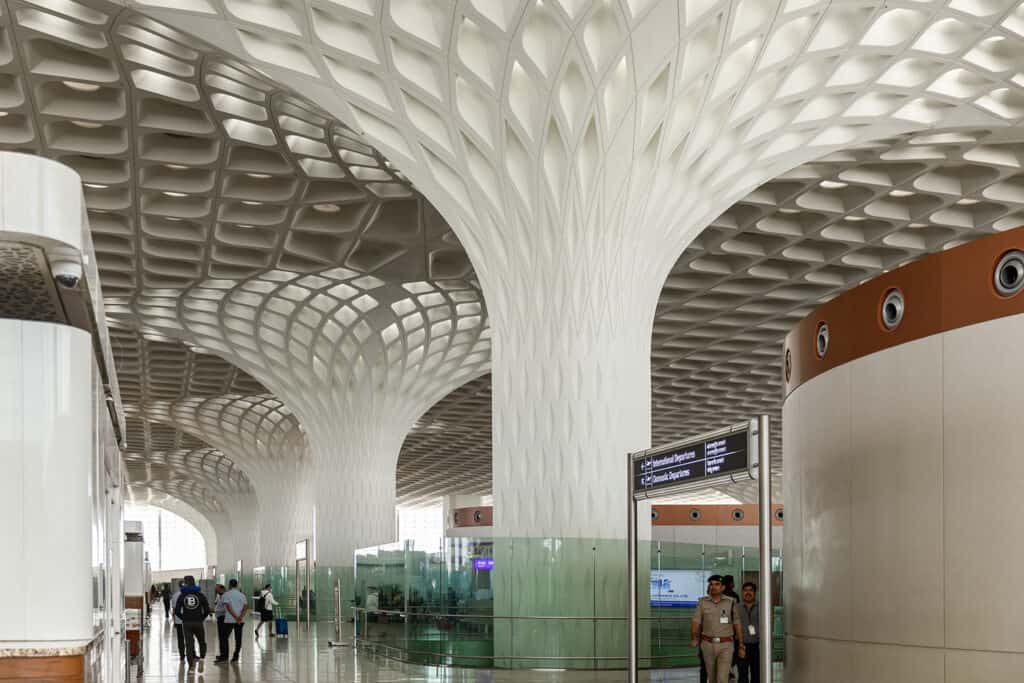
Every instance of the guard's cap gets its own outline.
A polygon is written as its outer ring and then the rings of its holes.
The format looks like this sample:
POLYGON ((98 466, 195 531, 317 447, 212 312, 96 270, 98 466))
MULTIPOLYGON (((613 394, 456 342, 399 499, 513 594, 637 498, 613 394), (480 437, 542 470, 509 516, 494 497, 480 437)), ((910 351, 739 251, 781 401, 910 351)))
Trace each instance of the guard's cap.
POLYGON ((723 578, 721 575, 715 574, 708 577, 708 583, 715 581, 722 583, 723 582, 723 578))

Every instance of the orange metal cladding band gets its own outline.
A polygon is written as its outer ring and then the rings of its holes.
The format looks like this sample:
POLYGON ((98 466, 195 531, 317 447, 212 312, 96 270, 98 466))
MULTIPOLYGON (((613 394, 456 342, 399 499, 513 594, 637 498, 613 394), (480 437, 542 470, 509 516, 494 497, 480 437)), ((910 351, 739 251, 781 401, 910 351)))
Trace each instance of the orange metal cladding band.
POLYGON ((455 528, 493 526, 493 506, 477 506, 479 507, 459 508, 454 510, 451 522, 455 528))
POLYGON ((782 363, 785 397, 805 382, 831 369, 885 349, 936 334, 1024 312, 1024 293, 1005 297, 997 291, 995 283, 996 267, 1007 252, 1024 249, 1024 226, 1009 231, 985 237, 947 251, 932 255, 880 276, 824 304, 798 323, 785 340, 782 363), (883 323, 882 305, 891 290, 899 290, 905 304, 902 321, 890 331, 883 323), (819 357, 817 341, 819 329, 823 323, 828 327, 828 344, 826 353, 819 357))
MULTIPOLYGON (((740 505, 715 504, 717 505, 652 505, 652 526, 758 526, 758 508, 756 504, 740 505)), ((772 526, 783 526, 783 505, 772 505, 772 526)))

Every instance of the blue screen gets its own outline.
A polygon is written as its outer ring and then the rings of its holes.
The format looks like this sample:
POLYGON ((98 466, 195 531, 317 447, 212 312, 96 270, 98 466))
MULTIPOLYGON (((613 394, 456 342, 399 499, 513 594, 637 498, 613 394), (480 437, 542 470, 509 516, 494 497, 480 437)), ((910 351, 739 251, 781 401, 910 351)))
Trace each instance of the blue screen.
POLYGON ((706 580, 707 572, 703 570, 651 570, 650 584, 651 607, 674 608, 691 608, 696 607, 697 601, 706 594, 706 580))

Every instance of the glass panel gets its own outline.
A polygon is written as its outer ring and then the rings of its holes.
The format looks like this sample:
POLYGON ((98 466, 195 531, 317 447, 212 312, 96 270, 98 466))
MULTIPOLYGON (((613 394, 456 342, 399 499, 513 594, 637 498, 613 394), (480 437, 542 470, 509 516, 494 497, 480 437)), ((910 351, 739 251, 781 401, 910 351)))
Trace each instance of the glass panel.
MULTIPOLYGON (((361 646, 400 660, 425 664, 509 668, 622 669, 626 662, 626 621, 625 542, 620 540, 544 538, 421 538, 357 550, 352 578, 355 619, 361 646)), ((757 573, 757 551, 741 547, 649 541, 638 543, 639 648, 642 668, 661 669, 698 666, 696 651, 689 647, 689 629, 695 600, 704 594, 708 574, 732 574, 739 584, 757 573)), ((321 594, 332 571, 317 569, 321 594)), ((776 610, 777 629, 781 628, 781 607, 776 610)), ((781 571, 781 555, 775 559, 781 571)))

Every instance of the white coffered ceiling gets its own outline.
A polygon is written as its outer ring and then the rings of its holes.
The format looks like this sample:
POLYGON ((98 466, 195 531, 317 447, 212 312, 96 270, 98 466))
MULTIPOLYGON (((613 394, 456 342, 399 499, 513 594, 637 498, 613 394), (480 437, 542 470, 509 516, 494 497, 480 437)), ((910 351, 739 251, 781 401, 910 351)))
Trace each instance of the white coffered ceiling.
MULTIPOLYGON (((164 309, 229 293, 261 316, 267 301, 297 296, 343 321, 369 318, 357 302, 375 291, 397 320, 391 334, 408 335, 443 315, 486 329, 486 313, 469 259, 450 226, 404 175, 361 135, 275 77, 288 68, 332 78, 365 130, 398 146, 389 112, 401 110, 438 183, 455 167, 480 168, 481 150, 497 149, 490 113, 503 112, 518 137, 537 134, 539 105, 551 98, 560 129, 570 128, 582 100, 613 110, 604 84, 574 89, 574 80, 608 84, 631 32, 647 31, 654 2, 309 2, 140 2, 138 11, 110 2, 6 0, 0 7, 0 148, 53 157, 82 175, 104 295, 111 304, 113 345, 128 421, 127 477, 139 497, 173 496, 200 510, 218 512, 222 496, 252 493, 250 452, 244 466, 217 444, 275 433, 288 458, 302 458, 304 440, 293 412, 259 380, 198 342, 231 336, 203 321, 176 336, 154 322, 164 309), (249 64, 143 15, 153 9, 205 13, 229 23, 253 59, 249 64), (564 47, 578 35, 581 54, 571 57, 564 47)), ((766 412, 780 419, 780 341, 797 320, 838 293, 910 260, 1024 222, 1024 12, 1017 2, 850 3, 766 2, 679 2, 678 59, 633 88, 648 134, 660 125, 664 140, 698 128, 687 116, 744 116, 718 149, 703 128, 709 151, 681 156, 666 147, 660 153, 693 163, 758 160, 755 154, 823 143, 817 157, 760 184, 709 223, 679 257, 661 292, 652 336, 652 431, 655 444, 702 432, 766 412), (863 142, 856 132, 890 116, 930 130, 863 142)), ((461 355, 473 379, 427 410, 406 439, 397 467, 398 500, 410 505, 450 494, 491 491, 491 406, 486 343, 461 355)), ((47 291, 5 284, 32 274, 34 256, 0 244, 0 314, 47 309, 47 291)), ((735 484, 714 494, 749 501, 750 488, 735 484)), ((772 462, 781 467, 778 428, 772 462)))

